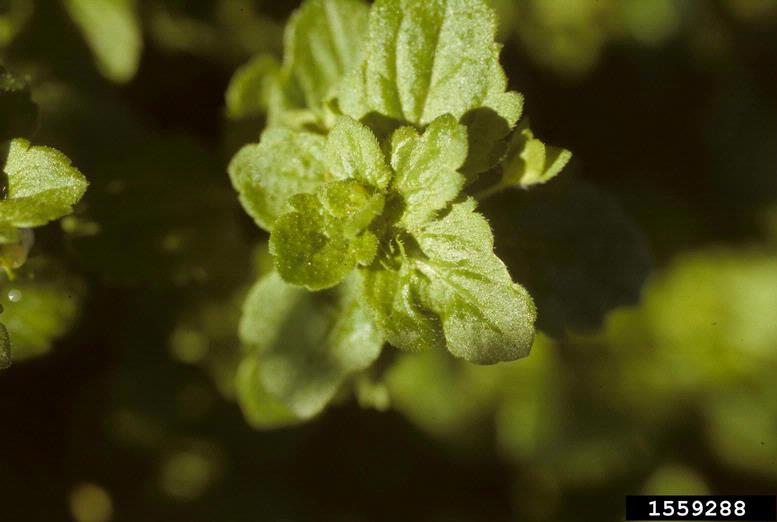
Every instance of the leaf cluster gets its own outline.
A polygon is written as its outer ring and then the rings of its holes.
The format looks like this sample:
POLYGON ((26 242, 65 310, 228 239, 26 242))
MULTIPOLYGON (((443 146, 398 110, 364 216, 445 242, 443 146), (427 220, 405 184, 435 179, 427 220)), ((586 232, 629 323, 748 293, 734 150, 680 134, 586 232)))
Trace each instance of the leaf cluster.
POLYGON ((515 129, 523 111, 523 95, 507 89, 507 78, 499 62, 500 45, 495 42, 495 13, 481 0, 379 0, 370 7, 356 0, 309 0, 292 16, 286 30, 283 63, 259 56, 237 73, 227 93, 229 114, 238 117, 267 110, 267 126, 258 143, 246 145, 234 156, 228 171, 245 210, 270 236, 269 245, 276 271, 258 282, 245 304, 241 332, 242 341, 252 348, 241 373, 243 404, 252 404, 267 392, 303 418, 320 410, 347 373, 365 368, 377 355, 384 341, 407 352, 441 348, 470 362, 486 365, 527 356, 534 338, 535 306, 528 292, 512 278, 494 251, 494 239, 489 223, 477 210, 477 198, 510 187, 527 187, 554 177, 569 159, 569 152, 544 146, 524 123, 515 129), (314 367, 310 360, 290 366, 290 359, 303 350, 321 366, 339 368, 330 385, 317 393, 318 402, 299 401, 283 390, 297 383, 305 389, 320 376, 295 377, 301 367, 314 367), (280 335, 302 309, 321 319, 320 334, 312 323, 280 335), (358 344, 333 333, 341 328, 362 332, 358 344), (277 356, 285 359, 285 371, 266 365, 277 356), (345 350, 358 364, 335 362, 345 350))

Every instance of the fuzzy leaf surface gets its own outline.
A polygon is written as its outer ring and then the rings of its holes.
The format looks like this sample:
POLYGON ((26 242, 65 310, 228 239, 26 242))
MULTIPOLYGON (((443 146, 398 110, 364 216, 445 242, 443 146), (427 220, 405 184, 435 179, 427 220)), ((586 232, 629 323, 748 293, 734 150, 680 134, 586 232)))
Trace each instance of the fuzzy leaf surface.
POLYGON ((353 83, 341 92, 341 106, 346 114, 358 119, 371 112, 418 126, 425 126, 441 115, 450 113, 458 118, 481 105, 488 95, 493 79, 494 64, 498 62, 498 46, 494 41, 496 24, 494 12, 481 0, 379 0, 373 5, 370 16, 366 59, 361 70, 353 71, 349 80, 353 83))
POLYGON ((370 231, 363 231, 383 208, 382 195, 372 197, 363 186, 352 180, 327 183, 318 195, 298 194, 288 200, 292 210, 278 218, 270 238, 270 250, 274 257, 276 268, 284 280, 294 285, 303 286, 311 290, 319 290, 332 287, 341 282, 358 263, 368 264, 375 257, 378 241, 370 231))
POLYGON ((420 137, 412 127, 399 128, 392 136, 391 145, 392 150, 391 161, 392 167, 396 173, 393 183, 394 188, 405 198, 405 211, 400 222, 406 227, 411 230, 426 222, 439 210, 443 208, 459 194, 464 184, 464 176, 457 171, 465 161, 467 154, 467 133, 465 127, 457 123, 451 115, 445 115, 435 120, 420 137))
POLYGON ((487 221, 474 210, 474 199, 454 204, 447 215, 426 225, 414 235, 418 251, 401 260, 397 269, 371 267, 364 271, 363 296, 375 315, 375 320, 389 342, 402 349, 417 350, 444 346, 454 355, 475 363, 486 364, 514 360, 528 355, 533 340, 536 312, 530 296, 521 286, 514 283, 504 265, 493 252, 493 237, 487 221))
POLYGON ((82 174, 73 166, 65 155, 51 148, 31 145, 27 140, 15 139, 8 143, 5 164, 3 169, 7 182, 5 198, 0 200, 0 226, 33 227, 40 226, 70 213, 73 207, 82 197, 88 184, 82 174))
POLYGON ((228 170, 234 188, 238 191, 240 200, 247 213, 252 216, 259 226, 270 232, 275 221, 285 210, 287 200, 295 194, 315 192, 324 182, 326 177, 326 168, 323 161, 326 141, 322 136, 305 132, 297 132, 284 128, 271 128, 264 132, 260 143, 246 145, 233 157, 228 170))

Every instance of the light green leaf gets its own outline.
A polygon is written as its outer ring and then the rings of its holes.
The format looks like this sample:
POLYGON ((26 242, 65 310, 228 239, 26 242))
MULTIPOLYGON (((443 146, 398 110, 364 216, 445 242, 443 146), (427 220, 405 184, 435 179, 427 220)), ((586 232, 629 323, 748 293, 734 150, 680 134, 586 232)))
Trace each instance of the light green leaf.
POLYGON ((228 170, 234 187, 239 193, 241 203, 248 214, 252 216, 259 226, 270 232, 275 221, 285 210, 288 198, 296 194, 314 192, 323 184, 326 176, 326 168, 323 162, 325 147, 325 137, 305 132, 296 132, 282 128, 273 128, 264 132, 259 144, 251 144, 244 147, 233 157, 228 170))
POLYGON ((418 350, 444 346, 454 355, 475 363, 486 364, 513 360, 528 355, 533 340, 536 312, 530 296, 521 286, 513 283, 504 265, 493 252, 493 238, 488 224, 482 216, 474 212, 474 201, 470 199, 461 203, 455 203, 447 215, 426 225, 415 234, 415 246, 405 245, 401 259, 386 260, 363 271, 363 297, 373 312, 376 323, 390 343, 401 349, 418 350))
POLYGON ((328 183, 318 195, 298 194, 288 200, 292 210, 278 218, 270 238, 270 250, 274 257, 276 269, 286 282, 313 290, 329 288, 339 283, 353 270, 357 263, 369 264, 377 253, 377 239, 370 231, 363 231, 383 209, 383 196, 372 195, 362 186, 352 180, 328 183))
POLYGON ((72 208, 82 197, 88 184, 82 174, 70 164, 70 160, 63 154, 51 148, 34 146, 22 139, 15 139, 8 144, 4 172, 7 177, 7 192, 4 199, 0 199, 0 226, 31 227, 40 226, 72 212, 72 208))
POLYGON ((280 67, 276 60, 270 55, 262 54, 255 57, 244 65, 237 69, 230 82, 225 95, 226 107, 228 116, 233 119, 239 119, 260 116, 266 112, 280 67))
POLYGON ((571 151, 556 147, 547 146, 540 140, 535 137, 529 126, 528 120, 525 120, 516 131, 508 147, 508 154, 503 169, 503 185, 515 185, 525 188, 532 185, 545 183, 560 173, 572 157, 571 151))
POLYGON ((284 404, 267 392, 262 382, 261 362, 255 357, 247 357, 240 363, 235 380, 235 387, 239 404, 245 418, 254 428, 262 430, 279 428, 293 425, 299 423, 301 419, 296 415, 284 404))
POLYGON ((64 5, 83 35, 95 56, 99 70, 104 76, 113 81, 122 83, 131 79, 137 71, 143 44, 139 18, 135 0, 64 0, 64 5))
POLYGON ((383 341, 377 330, 357 301, 354 282, 351 278, 335 290, 318 293, 311 293, 287 284, 274 272, 258 281, 247 298, 240 326, 240 338, 249 350, 247 358, 257 360, 242 371, 251 373, 252 388, 259 391, 255 397, 246 397, 245 388, 240 393, 241 402, 253 401, 251 408, 253 412, 269 409, 268 415, 278 415, 277 401, 281 403, 296 417, 304 419, 318 414, 331 400, 344 381, 355 372, 365 369, 379 356, 383 341), (265 393, 272 399, 265 402, 265 393))
POLYGON ((54 341, 66 333, 78 316, 82 297, 84 293, 84 286, 81 280, 66 272, 52 262, 45 259, 37 258, 27 262, 17 274, 14 281, 0 281, 0 303, 3 307, 2 320, 6 327, 13 345, 13 358, 17 361, 43 354, 49 351, 54 341))
POLYGON ((327 164, 334 177, 341 179, 353 179, 380 189, 386 189, 393 173, 386 164, 384 156, 377 139, 370 129, 358 122, 348 117, 340 117, 329 134, 326 148, 327 158, 327 164))
POLYGON ((297 90, 299 97, 299 105, 320 114, 323 110, 324 102, 333 96, 339 83, 345 74, 360 63, 360 58, 367 29, 368 6, 363 2, 356 0, 308 0, 292 15, 285 33, 284 76, 293 84, 286 87, 297 90))
POLYGON ((364 303, 387 342, 400 349, 410 351, 419 351, 431 349, 445 349, 445 340, 441 324, 438 317, 425 308, 420 293, 425 281, 420 273, 412 269, 409 263, 398 262, 396 267, 374 265, 359 271, 362 281, 364 303))
POLYGON ((361 72, 352 72, 350 82, 362 78, 361 86, 341 90, 341 107, 345 113, 357 119, 373 112, 418 126, 425 126, 441 115, 450 113, 459 119, 467 112, 480 106, 489 94, 494 66, 498 59, 498 46, 494 41, 496 24, 494 12, 481 0, 378 0, 373 6, 370 14, 366 61, 361 72))
POLYGON ((445 115, 435 120, 420 137, 412 127, 403 127, 394 133, 391 141, 392 151, 391 164, 396 173, 393 186, 404 197, 406 209, 400 223, 411 230, 426 222, 439 210, 443 208, 459 194, 464 184, 464 176, 457 171, 465 161, 467 154, 467 135, 465 127, 457 123, 451 115, 445 115))
POLYGON ((424 293, 424 300, 428 308, 438 315, 442 323, 448 350, 455 355, 475 363, 486 364, 514 360, 528 355, 533 341, 536 310, 528 292, 512 280, 504 264, 493 252, 493 237, 486 219, 474 211, 475 201, 470 199, 462 203, 454 204, 447 216, 428 225, 415 237, 427 259, 413 261, 416 268, 428 278, 428 284, 424 293))
POLYGON ((506 137, 513 128, 522 114, 524 100, 522 95, 513 91, 496 93, 489 96, 484 102, 483 106, 468 113, 462 118, 461 122, 466 125, 469 142, 469 151, 466 163, 461 169, 471 181, 478 174, 486 171, 497 165, 504 155, 507 147, 506 137))

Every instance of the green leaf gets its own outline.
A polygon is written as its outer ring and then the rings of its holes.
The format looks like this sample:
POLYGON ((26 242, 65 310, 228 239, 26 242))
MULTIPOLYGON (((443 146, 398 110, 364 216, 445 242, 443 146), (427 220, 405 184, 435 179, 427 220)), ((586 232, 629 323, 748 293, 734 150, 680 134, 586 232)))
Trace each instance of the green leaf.
POLYGON ((27 0, 7 0, 2 4, 4 8, 0 12, 0 48, 4 48, 11 43, 24 26, 33 13, 34 9, 34 2, 27 0))
POLYGON ((365 307, 369 309, 373 319, 388 343, 400 349, 410 351, 418 351, 445 348, 445 338, 439 318, 428 310, 422 301, 421 292, 426 282, 421 273, 413 269, 410 264, 399 261, 395 267, 374 265, 358 272, 362 278, 363 296, 365 307))
POLYGON ((594 330, 599 327, 603 318, 615 308, 636 304, 639 300, 645 280, 651 271, 651 253, 647 240, 635 224, 611 196, 591 185, 572 176, 566 176, 530 191, 518 190, 505 191, 481 204, 481 211, 486 215, 498 241, 497 250, 512 275, 530 291, 539 310, 538 327, 545 332, 561 337, 565 332, 594 330))
POLYGON ((271 273, 258 281, 247 298, 240 326, 240 337, 250 352, 246 357, 257 361, 241 371, 252 374, 250 380, 254 384, 241 390, 240 397, 245 409, 247 401, 254 401, 250 408, 254 412, 263 410, 268 415, 278 416, 278 401, 297 417, 304 419, 316 415, 329 403, 345 380, 355 372, 365 369, 378 357, 383 343, 381 336, 358 303, 354 281, 350 279, 335 290, 318 293, 311 293, 285 283, 277 273, 271 273), (257 391, 253 397, 246 397, 246 388, 257 391))
POLYGON ((414 261, 416 268, 426 276, 429 282, 423 296, 428 308, 439 316, 441 320, 448 350, 455 355, 476 363, 487 364, 518 359, 528 355, 533 341, 536 312, 531 298, 527 291, 513 282, 504 264, 493 252, 493 237, 487 220, 474 211, 475 203, 472 199, 454 205, 447 216, 426 226, 416 237, 422 251, 429 258, 414 261))
POLYGON ((327 164, 334 177, 340 179, 353 179, 380 189, 386 189, 393 173, 386 164, 384 156, 377 139, 370 129, 358 122, 348 117, 340 117, 328 135, 326 151, 327 157, 327 164))
POLYGON ((244 147, 233 157, 228 170, 234 187, 239 193, 241 203, 248 214, 252 216, 259 226, 271 232, 275 220, 285 211, 288 198, 296 194, 314 192, 324 183, 327 172, 323 160, 325 153, 325 140, 322 136, 305 132, 297 132, 282 128, 272 128, 264 132, 259 144, 251 144, 244 147))
POLYGON ((471 199, 461 203, 455 203, 447 215, 426 225, 415 234, 416 245, 403 247, 408 257, 387 262, 364 270, 363 287, 364 299, 373 311, 376 323, 390 343, 404 350, 419 350, 444 346, 454 355, 479 364, 487 364, 513 360, 528 355, 533 340, 536 312, 530 296, 521 286, 513 283, 504 265, 493 252, 493 238, 488 224, 482 216, 474 212, 475 202, 471 199))
POLYGON ((391 164, 396 173, 392 186, 404 197, 405 211, 400 222, 409 229, 413 230, 427 221, 437 212, 458 196, 464 184, 464 176, 457 171, 465 161, 467 154, 467 135, 465 127, 457 123, 451 115, 445 115, 435 120, 420 137, 412 127, 403 127, 393 134, 391 142, 392 151, 391 164))
POLYGON ((323 103, 335 94, 337 86, 345 74, 360 63, 360 58, 367 29, 368 6, 359 0, 308 0, 291 17, 285 33, 284 74, 288 82, 285 88, 298 91, 298 106, 310 109, 319 114, 324 110, 323 103))
POLYGON ((560 173, 572 157, 571 152, 562 148, 547 146, 540 140, 535 137, 529 126, 528 120, 524 120, 514 134, 508 148, 508 154, 503 169, 503 184, 519 186, 525 188, 533 185, 545 183, 560 173))
POLYGON ((37 258, 29 260, 17 274, 14 281, 0 281, 0 303, 3 307, 2 320, 6 327, 13 344, 13 357, 17 361, 44 354, 50 350, 54 341, 66 333, 78 316, 84 289, 83 282, 49 260, 37 258))
POLYGON ((19 137, 29 137, 35 129, 37 120, 38 109, 31 99, 29 89, 26 83, 0 66, 0 142, 19 137))
POLYGON ((261 115, 265 113, 270 103, 272 92, 280 67, 276 60, 270 55, 263 54, 255 57, 244 65, 237 69, 230 82, 225 95, 226 107, 228 116, 233 119, 242 119, 261 115))
POLYGON ((0 371, 11 366, 12 359, 11 354, 11 344, 8 332, 4 324, 0 321, 0 371))
POLYGON ((352 72, 348 81, 354 84, 341 92, 341 107, 345 113, 357 119, 373 112, 418 126, 425 126, 443 114, 452 114, 458 119, 471 110, 479 107, 488 96, 493 82, 494 65, 498 60, 498 46, 494 41, 496 24, 494 12, 481 0, 378 0, 373 6, 370 14, 366 61, 361 71, 352 72))
POLYGON ((270 394, 262 382, 261 362, 255 357, 247 357, 240 363, 235 380, 235 386, 239 403, 244 416, 253 427, 261 430, 279 428, 293 425, 300 422, 300 417, 294 414, 291 409, 270 394))
POLYGON ((122 83, 131 79, 137 71, 143 44, 139 18, 135 0, 64 0, 64 5, 83 35, 95 56, 98 68, 103 75, 113 81, 122 83))
POLYGON ((275 258, 275 266, 282 278, 289 283, 313 290, 319 290, 338 285, 358 263, 369 264, 377 252, 377 239, 370 231, 363 231, 383 209, 383 196, 372 195, 355 180, 328 183, 318 195, 298 194, 288 200, 292 210, 278 218, 270 238, 270 250, 275 258))
POLYGON ((34 146, 22 139, 15 139, 8 144, 4 172, 7 177, 7 192, 4 199, 0 199, 0 226, 33 227, 40 226, 72 212, 72 208, 82 197, 88 184, 82 174, 70 164, 70 160, 63 154, 51 148, 34 146))
POLYGON ((497 165, 504 155, 507 147, 506 137, 522 115, 524 100, 522 95, 514 91, 504 92, 506 85, 503 71, 498 67, 502 81, 496 81, 493 91, 486 99, 482 106, 465 114, 460 121, 467 126, 469 142, 469 151, 466 163, 461 169, 471 180, 478 174, 484 172, 497 165))

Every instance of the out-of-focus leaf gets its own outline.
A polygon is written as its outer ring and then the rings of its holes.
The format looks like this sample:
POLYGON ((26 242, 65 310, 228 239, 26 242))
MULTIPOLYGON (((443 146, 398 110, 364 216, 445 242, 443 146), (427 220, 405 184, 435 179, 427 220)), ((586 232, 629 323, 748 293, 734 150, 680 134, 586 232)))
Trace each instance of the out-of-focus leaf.
POLYGON ((645 239, 630 219, 612 199, 585 182, 567 177, 529 192, 508 191, 485 201, 481 209, 489 219, 494 231, 497 253, 505 262, 514 278, 525 285, 537 304, 539 328, 557 335, 565 330, 589 329, 600 324, 606 312, 618 306, 636 303, 642 286, 650 270, 651 256, 645 239))
POLYGON ((307 0, 302 6, 290 19, 285 33, 284 74, 298 87, 301 96, 300 106, 309 108, 317 113, 322 113, 324 102, 335 94, 336 88, 345 74, 359 63, 367 27, 368 6, 360 0, 307 0))
POLYGON ((24 26, 32 14, 34 6, 34 0, 6 0, 3 4, 3 9, 0 13, 0 48, 3 48, 11 42, 24 26))
POLYGON ((325 408, 343 382, 353 373, 366 368, 377 358, 383 343, 382 338, 356 299, 354 282, 350 279, 333 291, 314 293, 287 284, 275 272, 261 278, 251 291, 246 301, 240 325, 240 336, 248 351, 246 359, 256 359, 255 363, 243 363, 243 388, 240 392, 240 399, 254 419, 276 418, 278 411, 277 402, 281 403, 296 417, 303 419, 312 417, 325 408), (274 399, 266 403, 263 399, 266 395, 274 399), (259 396, 244 396, 255 391, 259 396), (266 407, 268 412, 259 413, 266 407))
POLYGON ((256 429, 272 429, 297 424, 303 419, 296 414, 282 402, 268 392, 262 381, 261 363, 258 358, 248 357, 241 362, 236 376, 235 387, 240 406, 247 421, 256 429))
POLYGON ((230 118, 237 119, 259 116, 265 113, 269 104, 274 81, 275 83, 281 65, 271 56, 264 53, 255 57, 250 61, 236 70, 227 89, 225 97, 227 113, 230 118))
POLYGON ((740 470, 759 473, 773 478, 777 463, 777 442, 774 435, 777 418, 777 387, 763 382, 754 387, 751 380, 746 388, 730 390, 703 401, 703 412, 705 420, 705 432, 715 454, 730 466, 740 470))
POLYGON ((54 341, 66 333, 78 316, 85 285, 76 277, 69 274, 52 262, 44 259, 35 259, 27 262, 22 269, 17 272, 13 281, 3 280, 0 284, 0 302, 3 306, 2 321, 6 326, 13 346, 13 359, 18 361, 43 354, 50 350, 54 341))
POLYGON ((488 431, 488 420, 498 399, 501 382, 499 378, 500 367, 482 367, 466 364, 452 358, 442 350, 431 350, 426 352, 403 355, 388 371, 385 380, 391 400, 391 408, 400 412, 421 429, 446 441, 467 440, 488 431))
POLYGON ((83 34, 95 57, 100 72, 110 80, 121 83, 129 81, 136 73, 141 55, 143 43, 139 19, 135 0, 64 0, 64 4, 72 18, 83 34))
POLYGON ((31 227, 40 226, 69 213, 85 192, 87 183, 82 174, 70 164, 70 160, 63 154, 51 148, 34 146, 22 139, 15 139, 8 144, 3 172, 7 178, 7 190, 4 198, 0 200, 0 225, 10 225, 20 227, 31 227))

